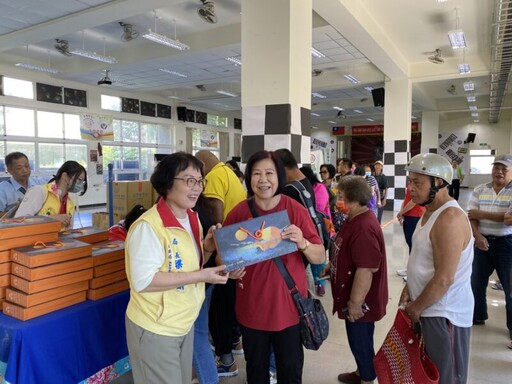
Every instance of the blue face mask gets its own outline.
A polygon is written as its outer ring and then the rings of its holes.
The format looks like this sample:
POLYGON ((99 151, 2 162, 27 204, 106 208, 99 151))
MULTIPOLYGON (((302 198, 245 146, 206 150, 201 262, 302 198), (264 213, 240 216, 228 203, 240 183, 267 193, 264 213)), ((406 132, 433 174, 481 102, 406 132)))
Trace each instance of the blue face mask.
POLYGON ((76 180, 73 184, 68 191, 70 193, 79 193, 83 191, 85 182, 81 180, 76 180))
POLYGON ((366 177, 371 176, 371 171, 366 171, 365 174, 366 177))

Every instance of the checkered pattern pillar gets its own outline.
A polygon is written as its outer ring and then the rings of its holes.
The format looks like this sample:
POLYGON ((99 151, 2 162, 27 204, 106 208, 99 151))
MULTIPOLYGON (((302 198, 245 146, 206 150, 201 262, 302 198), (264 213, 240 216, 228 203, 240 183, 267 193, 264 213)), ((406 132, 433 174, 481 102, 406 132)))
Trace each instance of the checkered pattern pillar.
POLYGON ((392 209, 394 212, 398 212, 405 197, 406 185, 406 174, 405 167, 409 161, 410 153, 410 144, 408 140, 398 140, 394 141, 384 141, 384 167, 383 172, 388 178, 388 195, 386 209, 388 210, 392 209))
POLYGON ((282 148, 286 148, 291 151, 299 163, 310 163, 310 110, 302 107, 289 104, 275 104, 277 105, 254 106, 244 107, 242 110, 243 126, 242 136, 242 162, 246 162, 252 154, 260 150, 274 150, 282 148))

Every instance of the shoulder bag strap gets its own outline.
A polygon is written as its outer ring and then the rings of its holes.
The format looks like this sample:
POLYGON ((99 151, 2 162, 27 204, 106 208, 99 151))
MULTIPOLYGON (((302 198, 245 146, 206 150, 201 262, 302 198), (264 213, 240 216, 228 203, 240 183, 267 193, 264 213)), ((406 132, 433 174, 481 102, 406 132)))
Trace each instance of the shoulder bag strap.
POLYGON ((319 219, 315 208, 311 200, 311 195, 307 189, 305 188, 303 184, 296 180, 295 180, 290 183, 286 185, 291 186, 296 189, 299 193, 301 200, 308 211, 314 223, 317 228, 317 231, 323 243, 324 241, 322 231, 321 223, 319 219))

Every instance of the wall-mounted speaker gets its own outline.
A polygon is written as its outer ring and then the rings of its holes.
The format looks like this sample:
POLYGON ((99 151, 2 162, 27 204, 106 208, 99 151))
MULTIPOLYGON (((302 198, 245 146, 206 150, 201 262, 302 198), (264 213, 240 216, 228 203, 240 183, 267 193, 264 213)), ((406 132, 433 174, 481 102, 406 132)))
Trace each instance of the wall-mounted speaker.
POLYGON ((187 109, 186 107, 178 106, 177 108, 177 112, 178 120, 181 121, 186 121, 187 109))
POLYGON ((374 104, 375 107, 384 107, 385 93, 385 89, 383 88, 375 88, 371 90, 374 104))
POLYGON ((476 134, 474 133, 468 133, 468 135, 465 141, 464 142, 465 144, 470 143, 474 143, 476 136, 476 134))

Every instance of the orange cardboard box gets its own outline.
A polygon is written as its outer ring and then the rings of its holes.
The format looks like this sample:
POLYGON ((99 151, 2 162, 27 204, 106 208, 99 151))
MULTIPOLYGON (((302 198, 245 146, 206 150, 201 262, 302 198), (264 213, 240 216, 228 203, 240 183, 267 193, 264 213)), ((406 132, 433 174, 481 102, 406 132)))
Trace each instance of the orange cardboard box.
POLYGON ((38 305, 28 308, 24 308, 4 300, 2 305, 4 314, 18 319, 24 321, 70 306, 82 302, 86 300, 86 292, 84 291, 38 305))
POLYGON ((92 245, 92 251, 93 265, 96 266, 109 263, 115 261, 120 260, 124 260, 125 252, 124 245, 124 241, 109 241, 107 242, 99 243, 92 245))
POLYGON ((15 248, 23 247, 32 245, 38 241, 46 243, 54 242, 58 240, 58 232, 52 232, 48 233, 39 234, 35 235, 25 236, 14 238, 4 239, 0 241, 0 251, 4 251, 9 250, 15 248))
POLYGON ((10 250, 6 250, 4 251, 0 251, 0 263, 4 263, 10 261, 10 250))
POLYGON ((118 282, 118 281, 127 279, 126 273, 124 269, 119 271, 115 272, 99 277, 94 278, 90 280, 89 281, 89 288, 92 289, 97 289, 104 286, 118 282))
POLYGON ((60 241, 65 241, 69 239, 74 239, 83 242, 91 244, 108 241, 109 236, 108 229, 91 227, 85 227, 80 229, 66 230, 59 233, 60 241))
POLYGON ((59 221, 47 216, 26 216, 28 217, 13 219, 8 219, 0 220, 0 240, 16 238, 23 236, 35 236, 43 233, 58 232, 61 230, 61 224, 59 221))
POLYGON ((7 301, 25 307, 30 307, 67 296, 79 292, 86 291, 88 288, 88 281, 83 281, 68 285, 33 294, 27 294, 25 293, 10 287, 6 289, 5 297, 7 301))
POLYGON ((57 276, 50 278, 34 281, 29 281, 14 275, 5 275, 6 277, 10 277, 10 285, 13 287, 26 293, 31 294, 71 284, 76 282, 92 280, 93 274, 92 269, 85 269, 80 271, 57 276))
POLYGON ((93 301, 101 299, 129 289, 129 284, 127 280, 123 280, 116 283, 105 286, 98 289, 89 289, 87 292, 87 299, 93 301))
POLYGON ((25 266, 33 268, 81 258, 92 255, 92 245, 85 242, 72 239, 62 240, 62 239, 58 242, 45 243, 49 247, 44 247, 38 244, 25 247, 16 248, 11 250, 11 259, 12 261, 25 266))
POLYGON ((11 274, 0 275, 0 287, 4 287, 8 286, 10 282, 11 274))
POLYGON ((30 281, 39 280, 85 269, 92 268, 92 259, 90 256, 74 260, 33 268, 27 267, 13 262, 11 273, 30 281))
POLYGON ((93 273, 94 277, 98 277, 106 275, 117 271, 124 270, 125 270, 125 261, 123 260, 120 260, 105 264, 93 267, 94 271, 93 273))
POLYGON ((2 275, 9 274, 11 270, 11 264, 10 262, 0 263, 0 275, 2 275))

